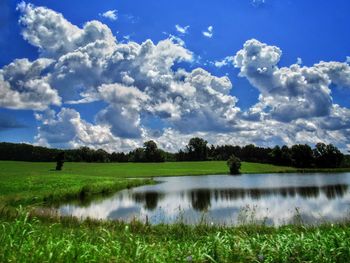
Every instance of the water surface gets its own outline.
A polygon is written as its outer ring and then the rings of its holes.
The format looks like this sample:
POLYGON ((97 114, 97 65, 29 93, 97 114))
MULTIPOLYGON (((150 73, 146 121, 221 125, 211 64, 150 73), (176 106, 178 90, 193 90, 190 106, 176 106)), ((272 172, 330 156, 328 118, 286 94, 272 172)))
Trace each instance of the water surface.
POLYGON ((220 175, 173 177, 154 178, 161 183, 154 185, 147 185, 121 191, 105 199, 96 200, 86 204, 64 204, 57 209, 61 215, 71 215, 81 218, 107 219, 129 221, 135 219, 152 224, 182 222, 189 224, 194 224, 205 221, 210 224, 217 224, 232 225, 253 222, 262 222, 272 225, 277 225, 300 222, 315 224, 326 222, 333 222, 340 221, 349 216, 350 208, 350 173, 340 173, 336 174, 258 174, 234 176, 220 175))

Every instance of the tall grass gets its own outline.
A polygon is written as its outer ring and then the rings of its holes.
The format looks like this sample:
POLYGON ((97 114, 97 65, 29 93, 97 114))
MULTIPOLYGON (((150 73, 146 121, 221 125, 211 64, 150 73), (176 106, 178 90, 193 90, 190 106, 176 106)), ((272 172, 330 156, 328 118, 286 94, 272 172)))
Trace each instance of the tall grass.
POLYGON ((133 222, 129 224, 114 222, 104 222, 89 221, 81 222, 70 220, 51 222, 29 217, 27 213, 21 212, 15 220, 0 219, 0 262, 349 262, 350 254, 350 228, 346 225, 324 225, 318 228, 298 226, 285 226, 278 228, 254 225, 233 228, 211 227, 207 225, 187 226, 182 224, 151 226, 133 222))

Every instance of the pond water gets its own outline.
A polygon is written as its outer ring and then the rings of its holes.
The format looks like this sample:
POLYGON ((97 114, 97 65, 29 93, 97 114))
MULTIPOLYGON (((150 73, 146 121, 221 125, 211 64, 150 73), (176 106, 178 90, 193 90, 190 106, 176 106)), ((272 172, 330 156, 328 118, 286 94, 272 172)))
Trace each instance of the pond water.
POLYGON ((340 221, 345 218, 349 218, 350 212, 350 173, 340 173, 338 174, 258 174, 234 176, 222 175, 171 177, 154 178, 160 183, 155 185, 148 185, 120 191, 104 199, 94 200, 88 203, 72 203, 59 206, 58 211, 60 215, 69 215, 81 218, 88 218, 130 221, 135 219, 152 224, 182 222, 189 224, 196 224, 200 222, 204 222, 209 224, 232 225, 247 223, 264 223, 270 225, 279 225, 300 222, 311 224, 340 221))

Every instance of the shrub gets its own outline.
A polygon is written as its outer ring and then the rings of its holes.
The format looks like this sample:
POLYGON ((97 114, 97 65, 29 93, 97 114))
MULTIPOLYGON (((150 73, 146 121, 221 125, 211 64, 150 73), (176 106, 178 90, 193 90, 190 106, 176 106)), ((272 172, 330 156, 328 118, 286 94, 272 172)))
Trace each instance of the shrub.
POLYGON ((229 168, 230 172, 230 174, 238 174, 240 173, 241 163, 240 159, 235 156, 236 155, 231 155, 227 161, 227 164, 229 168))

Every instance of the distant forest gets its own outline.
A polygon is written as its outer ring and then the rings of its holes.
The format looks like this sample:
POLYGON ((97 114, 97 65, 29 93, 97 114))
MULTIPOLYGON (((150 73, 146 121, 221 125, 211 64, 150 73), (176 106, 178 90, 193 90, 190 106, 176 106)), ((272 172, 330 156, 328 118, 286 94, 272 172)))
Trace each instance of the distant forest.
POLYGON ((30 161, 35 162, 50 162, 55 161, 58 155, 64 151, 65 161, 72 162, 99 162, 103 163, 112 162, 144 162, 187 161, 222 160, 226 161, 233 154, 242 161, 264 163, 287 166, 292 166, 302 168, 327 168, 350 167, 350 155, 346 155, 340 152, 336 147, 331 144, 317 143, 313 149, 309 145, 303 144, 297 144, 290 147, 286 146, 270 148, 259 147, 251 144, 245 146, 221 145, 208 145, 207 141, 201 138, 196 137, 189 140, 187 146, 176 153, 170 153, 158 148, 157 144, 153 141, 149 141, 145 142, 142 148, 136 148, 128 153, 118 152, 109 153, 102 149, 95 150, 87 147, 83 147, 76 149, 54 149, 26 144, 10 143, 4 142, 0 144, 0 160, 30 161))

